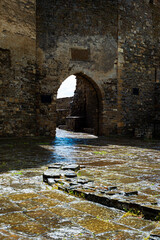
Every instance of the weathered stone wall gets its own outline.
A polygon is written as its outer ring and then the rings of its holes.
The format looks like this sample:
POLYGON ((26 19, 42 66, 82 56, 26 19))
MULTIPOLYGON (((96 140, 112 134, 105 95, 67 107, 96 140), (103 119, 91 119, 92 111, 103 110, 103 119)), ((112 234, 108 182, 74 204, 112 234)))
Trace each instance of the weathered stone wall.
POLYGON ((118 46, 118 108, 119 115, 118 124, 119 133, 131 134, 138 133, 138 136, 145 136, 147 129, 151 129, 154 121, 155 79, 155 69, 159 67, 160 56, 158 45, 160 41, 160 37, 159 26, 160 22, 157 18, 160 10, 158 1, 152 1, 155 3, 151 5, 150 1, 143 0, 143 1, 136 0, 132 1, 123 0, 119 2, 119 10, 118 33, 119 37, 118 46))
POLYGON ((38 78, 39 84, 39 100, 38 119, 39 131, 43 134, 50 134, 54 135, 56 118, 55 110, 55 106, 57 91, 61 83, 70 75, 76 75, 81 73, 92 80, 101 94, 101 102, 103 106, 101 113, 102 125, 104 127, 102 130, 102 134, 106 134, 109 130, 112 131, 116 126, 116 118, 117 112, 114 112, 112 108, 116 108, 116 103, 115 99, 117 66, 116 67, 117 51, 117 1, 105 0, 98 1, 92 0, 88 1, 70 0, 69 1, 61 0, 47 1, 37 0, 37 48, 38 66, 39 74, 38 78), (41 101, 41 95, 50 94, 52 101, 46 107, 41 101), (107 92, 108 85, 111 89, 111 93, 107 92), (114 95, 112 99, 108 99, 113 95, 114 95))
MULTIPOLYGON (((106 135, 115 133, 142 136, 147 136, 154 130, 155 122, 159 116, 159 94, 160 58, 160 0, 114 0, 86 0, 51 0, 31 0, 25 1, 21 0, 2 0, 0 4, 1 31, 0 48, 0 135, 5 136, 15 135, 19 136, 36 134, 49 135, 54 135, 56 126, 56 103, 57 91, 62 82, 71 75, 81 76, 89 81, 94 87, 99 102, 98 111, 98 125, 100 130, 99 134, 106 135)), ((87 112, 88 116, 94 116, 90 106, 87 112)), ((88 100, 91 93, 87 92, 88 100)))
POLYGON ((67 97, 63 98, 60 98, 56 100, 56 107, 57 111, 59 109, 70 109, 70 104, 73 100, 73 97, 67 97))
POLYGON ((81 129, 78 129, 84 132, 88 132, 93 133, 97 135, 101 132, 101 126, 99 123, 99 116, 100 112, 99 103, 99 97, 92 83, 90 82, 82 76, 77 76, 77 84, 75 94, 72 102, 71 105, 70 115, 73 116, 78 116, 82 118, 78 120, 82 122, 80 125, 81 129))
POLYGON ((36 46, 36 27, 35 4, 35 0, 23 1, 11 0, 13 1, 2 0, 4 1, 0 1, 0 34, 1 32, 0 41, 0 136, 13 136, 30 135, 35 133, 36 126, 35 107, 35 74, 36 46))
POLYGON ((154 129, 153 136, 158 138, 159 136, 160 138, 160 82, 158 83, 156 83, 155 88, 155 114, 154 125, 154 129))
POLYGON ((156 0, 151 7, 152 7, 153 25, 153 34, 154 48, 155 60, 154 64, 155 70, 155 105, 154 124, 154 132, 153 136, 159 138, 160 138, 160 1, 158 0, 156 0))
POLYGON ((68 97, 64 98, 61 98, 57 99, 56 104, 57 120, 57 126, 62 125, 66 125, 66 117, 70 115, 70 107, 72 100, 73 102, 73 97, 68 97))

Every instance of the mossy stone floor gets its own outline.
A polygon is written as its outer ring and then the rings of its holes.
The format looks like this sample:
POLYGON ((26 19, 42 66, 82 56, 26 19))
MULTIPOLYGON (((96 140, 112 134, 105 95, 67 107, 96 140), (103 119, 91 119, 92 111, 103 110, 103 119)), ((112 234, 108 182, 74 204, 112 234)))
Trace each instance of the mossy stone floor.
POLYGON ((50 186, 43 182, 43 173, 51 163, 58 162, 74 163, 85 165, 85 169, 79 170, 79 177, 83 178, 86 177, 92 178, 101 186, 117 186, 120 191, 138 191, 139 195, 125 196, 126 200, 132 202, 136 201, 159 210, 160 183, 159 179, 160 143, 157 141, 149 141, 113 139, 96 138, 86 134, 74 133, 69 133, 62 131, 57 137, 55 141, 51 139, 25 139, 18 141, 17 139, 9 140, 0 140, 1 171, 0 178, 0 239, 13 240, 21 239, 24 240, 33 239, 37 240, 60 239, 64 240, 67 239, 101 239, 126 240, 133 239, 140 240, 160 238, 160 222, 143 219, 143 216, 134 214, 113 208, 106 207, 68 194, 56 189, 56 186, 50 186))

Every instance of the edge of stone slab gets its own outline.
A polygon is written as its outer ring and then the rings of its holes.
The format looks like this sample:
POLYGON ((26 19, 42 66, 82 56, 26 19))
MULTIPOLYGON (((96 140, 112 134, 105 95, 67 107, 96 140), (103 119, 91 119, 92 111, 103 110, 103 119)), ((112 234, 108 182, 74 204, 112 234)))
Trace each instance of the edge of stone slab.
POLYGON ((58 190, 62 190, 70 194, 72 194, 78 197, 80 197, 86 200, 101 204, 105 206, 110 207, 116 208, 124 211, 128 211, 135 210, 143 214, 144 218, 150 220, 158 221, 157 216, 160 216, 160 210, 144 206, 141 205, 136 203, 132 203, 120 200, 110 198, 106 196, 101 196, 91 193, 87 193, 84 191, 79 190, 75 189, 71 190, 71 189, 64 188, 63 186, 58 186, 58 190))

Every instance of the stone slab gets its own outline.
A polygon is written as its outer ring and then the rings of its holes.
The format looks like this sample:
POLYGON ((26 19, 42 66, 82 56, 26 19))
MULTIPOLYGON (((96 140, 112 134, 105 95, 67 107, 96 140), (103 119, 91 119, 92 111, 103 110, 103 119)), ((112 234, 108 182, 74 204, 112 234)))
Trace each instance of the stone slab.
POLYGON ((55 185, 55 180, 53 178, 49 178, 48 180, 48 184, 52 186, 54 183, 55 185))
MULTIPOLYGON (((73 192, 76 196, 82 197, 82 195, 84 199, 97 203, 101 204, 105 206, 117 208, 118 209, 127 211, 135 209, 136 210, 142 213, 145 218, 148 219, 152 220, 156 220, 157 216, 159 216, 160 214, 160 210, 143 206, 137 203, 133 203, 125 201, 126 200, 112 199, 111 197, 103 195, 99 195, 95 192, 93 192, 91 193, 79 188, 80 189, 74 189, 73 192)), ((63 186, 58 186, 58 189, 69 193, 70 189, 62 187, 63 186)))
POLYGON ((48 170, 44 172, 43 175, 43 180, 44 182, 48 182, 48 178, 52 178, 57 179, 55 178, 60 178, 62 173, 58 170, 48 170))
POLYGON ((72 165, 66 165, 62 166, 62 170, 69 170, 76 171, 80 169, 80 165, 74 164, 70 164, 72 165))
POLYGON ((73 178, 77 177, 77 174, 75 172, 67 171, 69 172, 65 172, 64 175, 65 177, 69 178, 73 178))

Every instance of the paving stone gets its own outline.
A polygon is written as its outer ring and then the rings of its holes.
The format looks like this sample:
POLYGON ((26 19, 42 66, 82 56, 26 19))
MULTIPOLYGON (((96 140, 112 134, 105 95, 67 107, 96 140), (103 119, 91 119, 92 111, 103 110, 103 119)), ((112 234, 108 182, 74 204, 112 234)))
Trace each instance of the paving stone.
POLYGON ((125 192, 124 194, 125 196, 138 195, 138 191, 134 191, 130 192, 125 192))
POLYGON ((83 184, 85 184, 89 182, 89 180, 87 179, 79 178, 77 182, 83 184))
POLYGON ((11 213, 3 215, 1 215, 0 219, 0 223, 6 224, 9 225, 7 224, 13 225, 22 224, 20 223, 25 222, 29 220, 24 214, 18 212, 16 213, 11 213))
MULTIPOLYGON (((11 232, 11 229, 6 230, 8 229, 0 229, 0 240, 19 240, 20 238, 21 237, 13 232, 11 232)), ((28 240, 30 239, 24 236, 23 239, 24 240, 28 240)))
POLYGON ((156 229, 151 232, 151 236, 159 237, 158 238, 159 240, 160 236, 160 227, 156 229))
MULTIPOLYGON (((85 200, 86 209, 84 209, 83 200, 78 198, 73 197, 56 190, 52 190, 46 191, 47 188, 52 189, 41 181, 41 177, 46 168, 46 162, 37 175, 37 170, 33 168, 33 175, 31 174, 32 170, 24 169, 22 174, 16 174, 12 172, 3 173, 0 177, 0 193, 7 197, 5 198, 0 197, 0 208, 2 211, 0 218, 6 216, 6 220, 2 219, 1 226, 8 226, 9 231, 17 236, 20 234, 22 239, 24 240, 27 235, 30 239, 34 238, 37 239, 45 237, 47 238, 44 240, 54 239, 54 233, 57 229, 57 235, 61 231, 63 238, 61 239, 82 239, 86 240, 85 236, 73 236, 69 237, 70 232, 69 231, 71 225, 66 228, 62 228, 63 221, 67 220, 67 218, 54 213, 50 213, 55 217, 51 218, 46 214, 37 216, 32 218, 33 222, 43 226, 43 222, 45 222, 49 229, 40 236, 36 237, 29 233, 18 230, 11 229, 11 227, 18 227, 19 225, 26 225, 26 222, 31 224, 31 217, 27 216, 24 212, 34 212, 42 210, 47 212, 49 208, 57 207, 71 209, 75 211, 77 210, 83 214, 81 215, 72 217, 68 220, 77 222, 74 224, 81 230, 85 228, 81 225, 76 224, 81 220, 88 220, 87 215, 94 217, 98 220, 107 221, 113 219, 114 224, 124 225, 118 221, 120 221, 119 217, 124 214, 117 210, 117 211, 107 207, 102 207, 102 211, 94 206, 100 206, 99 204, 95 204, 88 201, 89 204, 93 204, 87 209, 86 201, 85 200), (17 223, 20 217, 16 220, 16 224, 9 227, 10 217, 8 222, 8 215, 14 213, 20 213, 29 219, 26 220, 22 219, 23 223, 17 223), (18 192, 22 192, 24 184, 28 188, 28 192, 30 192, 32 186, 31 182, 34 182, 34 192, 17 194, 18 192), (120 212, 117 216, 110 212, 106 213, 105 209, 111 210, 115 213, 120 212), (77 208, 72 206, 72 204, 77 204, 81 203, 77 208), (49 193, 44 195, 44 190, 49 193), (51 233, 50 238, 46 233, 51 233), (11 191, 17 191, 15 193, 11 194, 11 191), (56 218, 58 221, 53 222, 56 218), (24 174, 26 170, 28 174, 24 174), (63 230, 66 231, 66 236, 63 230), (61 224, 59 221, 61 219, 61 224)), ((126 152, 135 151, 137 156, 132 159, 126 154, 122 157, 127 159, 126 164, 122 169, 119 165, 117 168, 106 167, 105 169, 100 167, 96 168, 87 169, 87 173, 91 173, 95 181, 95 185, 102 186, 103 190, 103 185, 109 190, 105 190, 105 192, 112 193, 116 193, 116 189, 111 189, 110 191, 108 186, 112 187, 117 186, 118 190, 117 191, 127 192, 138 191, 138 195, 127 196, 119 195, 112 199, 112 197, 105 195, 105 197, 121 202, 126 201, 128 205, 138 203, 146 207, 148 206, 151 212, 147 211, 150 217, 154 209, 160 210, 159 206, 153 204, 158 202, 160 183, 153 179, 153 176, 157 177, 152 170, 157 171, 158 165, 155 164, 154 169, 152 169, 152 165, 159 159, 159 151, 148 147, 146 151, 146 144, 144 148, 125 146, 126 152), (150 177, 148 182, 146 175, 145 181, 136 183, 117 183, 116 181, 118 177, 135 176, 128 174, 135 172, 135 167, 132 172, 133 166, 136 166, 139 171, 136 176, 138 179, 140 175, 150 172, 152 175, 152 182, 150 177), (110 181, 106 180, 107 174, 112 174, 110 181), (114 175, 115 171, 120 173, 114 181, 114 175), (141 169, 138 169, 140 165, 141 163, 142 165, 141 169), (142 158, 140 163, 138 158, 142 158), (112 173, 111 173, 111 169, 115 169, 112 173), (154 163, 150 166, 151 161, 154 163)), ((91 234, 88 239, 92 239, 92 235, 96 239, 100 240, 101 238, 105 240, 119 239, 123 240, 136 239, 141 240, 147 238, 150 234, 150 239, 160 239, 158 226, 159 222, 147 221, 147 224, 143 224, 144 219, 131 216, 129 217, 137 219, 133 222, 132 220, 124 223, 132 228, 132 230, 113 231, 97 233, 93 235, 87 230, 85 231, 91 234)), ((79 158, 79 153, 77 153, 77 161, 93 161, 91 151, 95 151, 95 146, 90 146, 88 151, 88 147, 86 146, 84 153, 82 148, 81 154, 84 158, 79 158)), ((94 189, 92 185, 90 188, 90 183, 76 185, 82 188, 82 192, 94 193, 94 189), (83 188, 88 186, 89 186, 88 190, 83 188)), ((119 148, 116 155, 110 156, 112 158, 118 158, 122 153, 123 146, 116 145, 115 148, 119 148)), ((71 183, 76 180, 71 178, 65 179, 59 178, 58 181, 71 183)), ((4 239, 1 228, 0 233, 0 238, 4 239)), ((8 235, 7 240, 15 239, 8 235)), ((85 177, 90 178, 90 174, 86 175, 85 177)), ((106 146, 108 149, 111 145, 106 146)), ((72 193, 75 189, 71 189, 72 193)), ((13 218, 17 219, 14 215, 13 218)))
POLYGON ((70 186, 77 185, 78 184, 77 180, 73 180, 69 182, 70 186))
POLYGON ((132 228, 140 229, 144 227, 149 226, 151 223, 151 221, 145 220, 141 218, 137 217, 126 217, 122 218, 117 222, 128 226, 134 227, 132 228))
POLYGON ((39 235, 44 233, 48 231, 47 227, 44 227, 43 225, 33 222, 29 222, 25 224, 21 224, 17 226, 12 227, 13 230, 16 231, 27 234, 32 235, 39 235))
POLYGON ((160 190, 159 192, 157 188, 156 191, 154 188, 154 190, 150 188, 145 188, 147 189, 143 189, 140 191, 146 194, 153 195, 155 195, 160 196, 160 190))
POLYGON ((51 240, 55 239, 60 240, 78 240, 88 240, 95 239, 92 233, 89 232, 80 226, 77 225, 70 222, 62 222, 59 227, 45 234, 43 234, 43 236, 47 237, 42 240, 51 240))
MULTIPOLYGON (((128 195, 127 198, 125 198, 123 193, 119 192, 115 192, 111 191, 111 192, 106 191, 102 191, 103 187, 96 187, 95 189, 91 189, 87 188, 88 189, 83 188, 83 184, 82 186, 72 187, 73 190, 74 188, 74 194, 81 197, 82 196, 87 200, 94 202, 99 203, 105 206, 114 207, 123 210, 124 208, 129 209, 135 209, 138 211, 142 211, 143 215, 148 218, 153 219, 159 214, 159 211, 156 210, 151 207, 142 206, 142 205, 134 203, 132 205, 130 197, 128 202, 128 195), (95 190, 96 188, 96 192, 95 190)), ((68 187, 62 186, 64 187, 59 186, 58 189, 60 190, 67 191, 68 189, 68 187)))
POLYGON ((69 189, 70 187, 70 185, 69 184, 65 184, 63 185, 64 189, 69 189))
POLYGON ((69 218, 73 217, 82 216, 83 214, 83 213, 74 209, 70 209, 61 207, 56 207, 54 208, 50 208, 49 210, 53 213, 62 217, 69 218))
MULTIPOLYGON (((54 179, 55 183, 62 183, 63 181, 63 179, 57 178, 54 179)), ((48 180, 47 179, 47 181, 48 181, 48 180)))
POLYGON ((77 174, 73 172, 68 172, 70 171, 64 173, 65 177, 69 178, 73 178, 77 177, 77 174))
POLYGON ((48 178, 48 184, 52 186, 54 183, 55 185, 55 180, 51 178, 48 178))
POLYGON ((82 185, 80 184, 74 184, 76 185, 72 185, 68 187, 68 190, 78 189, 82 187, 82 185))
POLYGON ((118 191, 100 191, 107 195, 117 195, 115 196, 119 195, 121 195, 123 194, 118 191))
POLYGON ((126 184, 131 183, 136 183, 140 181, 138 178, 124 177, 125 176, 121 177, 122 178, 117 180, 118 182, 126 184))
POLYGON ((6 198, 0 198, 0 213, 6 213, 15 211, 19 211, 21 209, 15 204, 14 204, 6 198))
POLYGON ((97 234, 109 231, 125 230, 130 229, 126 227, 121 225, 116 224, 110 221, 104 221, 91 217, 87 217, 82 220, 79 220, 77 221, 78 223, 79 224, 90 231, 96 234, 97 234))
POLYGON ((155 230, 157 226, 157 225, 156 221, 154 224, 154 222, 152 223, 148 226, 143 228, 142 230, 144 231, 148 231, 147 232, 155 230))
POLYGON ((48 178, 52 178, 57 179, 55 178, 60 178, 62 173, 60 170, 48 170, 44 172, 43 175, 43 180, 44 182, 48 182, 48 178))
POLYGON ((23 201, 19 203, 16 204, 23 210, 26 209, 24 210, 28 209, 26 210, 31 210, 39 208, 41 208, 41 205, 39 205, 35 202, 31 200, 27 200, 23 201))
POLYGON ((39 222, 43 224, 45 223, 46 226, 46 224, 48 225, 52 225, 52 227, 54 227, 58 224, 58 220, 52 212, 45 209, 41 210, 40 208, 39 210, 31 211, 24 213, 31 218, 33 218, 39 222))
POLYGON ((54 191, 55 192, 51 191, 45 191, 43 192, 42 190, 41 195, 42 193, 41 197, 43 195, 55 200, 58 200, 64 202, 70 202, 74 201, 74 198, 62 192, 62 193, 54 191))
POLYGON ((39 195, 35 193, 23 193, 19 194, 12 194, 8 196, 8 197, 14 201, 19 201, 27 199, 31 199, 34 198, 39 197, 39 195))
POLYGON ((32 178, 31 177, 39 176, 41 173, 40 171, 35 172, 33 171, 34 172, 30 171, 31 172, 26 171, 28 172, 23 172, 23 175, 26 177, 32 178))
POLYGON ((34 199, 34 203, 38 205, 38 206, 42 204, 44 208, 45 207, 51 207, 55 206, 59 204, 59 201, 55 200, 56 199, 44 198, 37 198, 39 199, 34 199))
POLYGON ((91 188, 91 184, 90 186, 87 182, 87 184, 82 184, 80 185, 84 188, 82 189, 90 189, 95 190, 92 186, 91 188))
POLYGON ((121 214, 118 210, 117 212, 112 210, 113 209, 111 209, 98 205, 88 202, 84 201, 84 202, 75 203, 71 203, 71 207, 84 212, 92 215, 96 217, 100 218, 104 220, 112 219, 122 216, 122 212, 121 214))
POLYGON ((60 169, 62 166, 62 164, 52 164, 48 166, 48 169, 60 169))
POLYGON ((60 170, 61 168, 61 166, 51 165, 49 165, 48 168, 49 170, 56 169, 60 170))
POLYGON ((113 240, 111 239, 116 240, 140 240, 145 239, 145 236, 147 236, 140 233, 133 231, 131 231, 131 230, 127 232, 128 231, 122 231, 116 230, 118 231, 111 232, 99 235, 96 236, 97 239, 102 240, 113 240))
POLYGON ((76 171, 80 169, 80 166, 76 164, 71 164, 73 165, 68 165, 62 166, 62 170, 71 170, 76 171))

